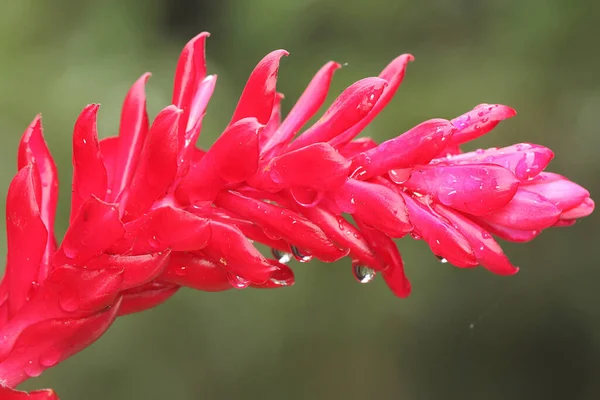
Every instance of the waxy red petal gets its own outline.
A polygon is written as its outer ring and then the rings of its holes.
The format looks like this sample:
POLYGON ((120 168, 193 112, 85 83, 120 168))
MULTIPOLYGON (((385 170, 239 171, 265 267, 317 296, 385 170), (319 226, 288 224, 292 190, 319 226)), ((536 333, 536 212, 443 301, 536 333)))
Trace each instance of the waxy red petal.
POLYGON ((28 392, 21 391, 13 389, 0 385, 0 399, 5 400, 60 400, 56 394, 53 390, 49 389, 45 389, 28 392))
POLYGON ((174 106, 169 106, 158 114, 149 131, 139 159, 139 164, 133 177, 129 191, 124 199, 126 206, 124 214, 124 218, 128 221, 138 217, 149 209, 155 201, 165 195, 166 191, 172 183, 177 171, 178 143, 177 132, 177 125, 182 111, 174 106))
POLYGON ((180 286, 164 283, 151 282, 145 285, 134 288, 124 292, 121 304, 119 311, 118 316, 122 316, 147 310, 155 307, 163 303, 175 294, 179 290, 180 286))
MULTIPOLYGON (((139 78, 133 85, 127 94, 125 98, 121 114, 121 118, 116 152, 112 167, 114 171, 114 178, 109 186, 111 192, 107 194, 107 199, 110 203, 116 201, 126 187, 130 184, 137 167, 148 130, 149 123, 146 108, 146 102, 145 85, 151 74, 147 73, 139 78)), ((108 170, 110 165, 109 160, 105 160, 108 170)))
POLYGON ((229 126, 233 125, 238 121, 250 117, 255 118, 261 124, 266 126, 272 113, 273 107, 275 101, 277 74, 281 57, 290 54, 284 50, 275 50, 267 55, 260 61, 251 74, 242 93, 229 126))
POLYGON ((518 268, 513 266, 503 252, 499 245, 488 232, 477 224, 456 212, 442 205, 433 203, 432 206, 434 211, 446 218, 469 242, 475 256, 481 265, 492 272, 501 275, 512 275, 518 272, 518 268))
POLYGON ((522 181, 526 181, 531 179, 543 171, 555 155, 551 150, 543 146, 526 143, 522 143, 502 148, 492 148, 484 150, 478 150, 453 156, 449 156, 433 160, 436 165, 447 165, 476 164, 480 163, 500 165, 514 173, 517 178, 522 181))
POLYGON ((557 174, 547 172, 543 172, 535 179, 524 183, 526 190, 534 192, 542 196, 549 201, 562 210, 570 209, 580 204, 591 195, 586 189, 562 176, 557 174))
POLYGON ((259 133, 263 127, 255 118, 245 118, 232 125, 222 134, 199 162, 192 165, 191 169, 177 190, 177 197, 181 202, 204 203, 212 201, 218 192, 224 187, 227 182, 236 183, 242 182, 254 174, 258 167, 258 159, 259 155, 258 142, 259 133))
POLYGON ((213 292, 228 290, 232 288, 227 276, 227 270, 218 264, 197 253, 181 252, 174 252, 167 267, 161 276, 160 280, 173 284, 192 288, 197 290, 213 292))
POLYGON ((42 130, 41 119, 38 115, 24 133, 19 145, 18 156, 18 169, 20 170, 28 164, 35 163, 39 174, 39 178, 41 186, 41 195, 38 199, 40 216, 48 232, 48 238, 43 258, 38 273, 38 281, 43 281, 49 273, 50 261, 52 253, 56 250, 56 241, 54 233, 54 229, 55 213, 58 195, 58 182, 56 166, 43 137, 42 130))
POLYGON ((210 226, 208 220, 197 216, 184 210, 168 206, 164 206, 153 210, 142 217, 125 225, 126 232, 122 240, 116 243, 111 247, 110 252, 116 254, 137 255, 160 252, 170 249, 176 251, 190 251, 199 250, 206 246, 211 236, 210 226))
POLYGON ((66 265, 84 266, 91 258, 100 254, 107 249, 117 241, 122 238, 125 232, 125 228, 119 218, 119 211, 115 205, 106 203, 94 197, 83 203, 68 229, 61 245, 53 257, 52 262, 54 266, 66 265), (101 236, 97 232, 102 232, 101 236))
POLYGON ((387 84, 379 100, 367 116, 358 123, 340 135, 332 139, 330 144, 336 148, 347 143, 359 134, 387 105, 391 100, 397 91, 404 77, 408 63, 414 60, 413 56, 409 54, 404 54, 399 56, 386 66, 378 77, 385 80, 387 84))
POLYGON ((543 231, 539 230, 522 230, 512 229, 505 226, 490 223, 480 218, 475 217, 471 218, 471 219, 494 235, 495 235, 502 239, 512 242, 523 243, 528 242, 532 240, 539 235, 543 231))
POLYGON ((107 189, 107 174, 100 150, 97 131, 96 122, 99 105, 95 104, 90 104, 82 111, 75 124, 73 136, 73 175, 71 205, 70 221, 73 221, 78 212, 80 205, 93 196, 103 200, 105 198, 107 189))
POLYGON ((294 274, 292 270, 289 266, 282 264, 275 260, 268 260, 276 269, 272 273, 269 279, 265 283, 259 284, 251 284, 250 286, 255 288, 264 289, 272 289, 291 286, 295 284, 295 278, 294 274))
POLYGON ((210 259, 216 262, 228 271, 248 280, 253 283, 263 283, 267 281, 272 273, 275 269, 247 239, 237 228, 215 221, 210 221, 212 234, 208 245, 202 250, 210 259))
POLYGON ((283 147, 288 145, 297 132, 312 118, 326 100, 327 95, 334 72, 342 66, 334 62, 328 62, 318 71, 292 109, 277 130, 261 148, 261 154, 266 158, 278 153, 283 147))
POLYGON ((469 267, 476 266, 478 262, 468 241, 461 232, 432 210, 428 204, 424 204, 421 199, 412 196, 401 192, 402 196, 405 200, 409 215, 409 219, 414 227, 414 233, 419 237, 426 241, 434 255, 445 259, 451 264, 458 267, 469 267))
POLYGON ((118 301, 105 311, 84 319, 51 319, 39 322, 26 328, 17 338, 8 357, 0 361, 0 375, 7 386, 14 386, 31 377, 38 376, 46 369, 53 366, 87 347, 99 338, 113 322, 119 309, 118 301), (31 354, 38 356, 32 359, 31 354))
POLYGON ((301 249, 310 251, 312 255, 324 261, 331 262, 339 259, 347 254, 347 250, 342 250, 335 246, 321 230, 312 222, 294 212, 282 207, 247 197, 237 192, 223 192, 217 197, 216 204, 221 207, 230 210, 244 218, 255 222, 263 228, 277 234, 287 242, 301 249))
POLYGON ((505 206, 489 214, 485 215, 482 219, 493 224, 519 230, 542 230, 554 225, 558 220, 561 210, 552 203, 539 194, 524 189, 520 189, 516 193, 512 200, 505 206))
POLYGON ((409 179, 402 185, 421 194, 429 194, 443 204, 464 212, 477 216, 484 215, 499 209, 509 203, 516 193, 519 186, 519 180, 508 170, 500 166, 491 164, 477 164, 473 165, 462 165, 440 166, 434 165, 420 166, 413 169, 409 179))
POLYGON ((41 216, 37 199, 41 192, 38 172, 35 164, 29 164, 21 169, 13 179, 9 187, 6 206, 7 253, 6 275, 4 279, 7 280, 6 290, 8 294, 8 312, 9 316, 15 315, 28 299, 28 294, 33 284, 37 285, 40 266, 46 249, 48 233, 41 216))
POLYGON ((107 194, 106 198, 109 199, 113 197, 112 195, 113 193, 111 187, 113 187, 116 176, 115 177, 116 171, 116 164, 119 140, 120 139, 116 136, 101 139, 99 143, 101 154, 105 164, 107 175, 107 184, 109 189, 107 189, 107 194))
POLYGON ((370 246, 387 267, 381 272, 386 283, 393 294, 401 298, 405 298, 409 296, 411 291, 411 284, 405 274, 403 261, 396 245, 390 238, 381 231, 371 228, 361 220, 357 218, 356 220, 357 224, 370 246))
POLYGON ((314 143, 322 142, 326 142, 330 140, 354 126, 367 116, 376 104, 388 83, 384 80, 379 78, 372 77, 360 80, 346 89, 333 103, 320 119, 312 126, 303 133, 287 147, 286 152, 298 149, 314 143))
POLYGON ((336 202, 342 211, 352 214, 369 226, 382 231, 392 237, 399 238, 404 236, 413 229, 409 221, 408 214, 405 203, 401 196, 397 193, 389 188, 379 184, 352 179, 348 179, 344 185, 333 194, 336 202))
POLYGON ((562 220, 572 220, 585 217, 589 215, 594 211, 595 205, 594 201, 590 198, 586 198, 577 206, 567 210, 561 213, 560 218, 562 220))
POLYGON ((452 120, 452 124, 457 127, 458 131, 453 136, 450 141, 450 145, 458 145, 472 140, 489 132, 501 121, 512 117, 516 115, 516 111, 507 106, 496 104, 480 104, 470 111, 452 120))
POLYGON ((420 124, 401 135, 395 138, 382 143, 376 147, 354 156, 352 167, 354 177, 364 180, 375 176, 382 175, 393 169, 411 167, 417 164, 426 164, 438 154, 446 146, 456 129, 449 121, 441 119, 433 119, 420 124))

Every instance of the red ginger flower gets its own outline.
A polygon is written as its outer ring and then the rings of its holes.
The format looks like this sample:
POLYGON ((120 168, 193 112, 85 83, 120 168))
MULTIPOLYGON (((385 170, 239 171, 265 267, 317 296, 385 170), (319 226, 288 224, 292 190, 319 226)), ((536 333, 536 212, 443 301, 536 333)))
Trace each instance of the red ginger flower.
MULTIPOLYGON (((360 80, 345 90, 313 126, 296 135, 324 103, 332 76, 341 65, 331 62, 320 69, 287 117, 281 121, 280 102, 283 96, 275 91, 279 60, 288 53, 280 49, 269 54, 254 68, 227 129, 206 152, 195 147, 209 99, 215 87, 216 75, 206 75, 204 51, 206 32, 186 44, 177 66, 172 104, 161 111, 149 126, 144 89, 149 74, 142 75, 125 98, 118 136, 98 141, 96 126, 97 105, 86 106, 76 122, 73 137, 73 185, 70 225, 59 248, 52 232, 57 193, 56 168, 43 139, 40 119, 36 118, 24 134, 19 150, 18 171, 9 188, 7 203, 8 256, 6 273, 0 287, 0 395, 18 400, 27 394, 10 389, 88 346, 106 330, 117 316, 148 309, 163 302, 183 286, 210 291, 249 287, 270 288, 292 285, 295 277, 286 263, 293 257, 302 262, 314 257, 330 263, 349 255, 357 280, 368 283, 379 271, 394 294, 403 298, 411 292, 400 254, 392 239, 409 235, 427 242, 435 255, 459 267, 482 266, 501 275, 517 273, 491 234, 517 243, 531 240, 547 227, 569 225, 592 212, 594 204, 585 189, 561 176, 543 171, 553 156, 551 149, 527 143, 461 154, 459 145, 487 133, 501 121, 516 114, 509 106, 483 104, 454 120, 432 119, 381 145, 368 138, 354 138, 387 105, 399 87, 411 55, 400 55, 377 76, 360 80), (267 259, 253 246, 252 240, 271 246, 275 259, 267 259), (343 212, 353 216, 356 226, 343 217, 343 212)), ((51 391, 29 393, 30 398, 55 398, 51 391)))

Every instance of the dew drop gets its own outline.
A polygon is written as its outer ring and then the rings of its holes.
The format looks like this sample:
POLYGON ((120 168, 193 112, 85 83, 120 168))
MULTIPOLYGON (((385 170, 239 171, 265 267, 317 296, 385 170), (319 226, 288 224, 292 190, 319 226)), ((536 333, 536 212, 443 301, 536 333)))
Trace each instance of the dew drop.
POLYGON ((55 365, 59 362, 61 356, 60 352, 54 349, 52 349, 52 350, 41 356, 39 360, 40 365, 46 368, 49 368, 55 365))
POLYGON ((416 233, 412 232, 411 231, 410 235, 413 239, 417 240, 421 240, 422 239, 421 236, 416 233))
POLYGON ((58 294, 58 299, 60 307, 66 312, 74 312, 78 310, 80 306, 80 300, 78 291, 74 289, 66 287, 58 294))
POLYGON ((159 248, 160 246, 160 242, 158 238, 154 235, 152 235, 148 240, 149 245, 154 248, 159 248))
POLYGON ((278 260, 279 263, 283 264, 287 264, 292 258, 292 254, 287 252, 285 252, 275 248, 271 248, 271 252, 274 258, 278 260))
POLYGON ((248 287, 250 283, 249 281, 231 272, 227 272, 227 278, 230 284, 236 289, 244 289, 248 287))
POLYGON ((313 256, 309 253, 299 249, 295 246, 290 246, 292 253, 293 257, 298 261, 302 263, 308 262, 308 261, 312 260, 313 256))
POLYGON ((468 126, 471 118, 468 114, 455 118, 452 122, 453 125, 460 130, 461 130, 468 126))
POLYGON ((435 255, 435 256, 439 261, 440 262, 444 264, 448 262, 448 260, 441 256, 435 255))
POLYGON ((413 169, 407 168, 403 169, 394 169, 389 171, 389 176, 392 181, 397 184, 402 184, 406 182, 410 177, 413 169))
POLYGON ((373 269, 363 265, 357 263, 353 263, 353 274, 356 280, 360 283, 368 283, 372 281, 375 277, 376 273, 373 269))
POLYGON ((187 266, 183 265, 181 266, 175 270, 175 274, 178 276, 184 276, 188 274, 187 266))
POLYGON ((35 296, 39 287, 39 283, 36 281, 32 281, 30 286, 27 292, 26 297, 26 301, 28 301, 35 296))
POLYGON ((29 377, 37 377, 41 375, 42 371, 42 369, 38 363, 33 361, 34 360, 30 360, 25 366, 23 370, 29 377))

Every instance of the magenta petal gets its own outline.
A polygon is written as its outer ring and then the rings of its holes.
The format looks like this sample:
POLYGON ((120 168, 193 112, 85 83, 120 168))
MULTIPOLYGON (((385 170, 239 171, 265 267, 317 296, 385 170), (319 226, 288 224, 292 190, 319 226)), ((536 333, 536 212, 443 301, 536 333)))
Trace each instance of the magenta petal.
POLYGON ((257 65, 251 74, 243 91, 229 126, 233 125, 240 120, 248 117, 255 118, 262 125, 266 125, 272 113, 273 107, 275 101, 277 74, 281 57, 290 54, 284 50, 275 50, 263 58, 257 65))
POLYGON ((354 156, 352 168, 355 177, 364 180, 378 175, 382 175, 393 169, 408 168, 418 164, 426 164, 443 149, 456 129, 449 121, 441 119, 433 119, 422 123, 397 137, 382 143, 376 147, 354 156))
POLYGON ((165 194, 176 175, 178 150, 177 125, 182 111, 174 106, 169 106, 161 111, 157 116, 150 129, 140 156, 139 164, 133 177, 129 191, 124 200, 126 204, 124 216, 127 220, 131 220, 146 212, 153 202, 165 194))
POLYGON ((464 212, 474 215, 484 215, 500 208, 509 203, 517 191, 519 183, 514 174, 501 166, 490 164, 477 164, 473 165, 461 165, 441 166, 435 165, 419 166, 413 170, 409 179, 402 186, 423 194, 430 194, 443 204, 464 212))
POLYGON ((561 210, 552 203, 538 194, 524 189, 519 189, 516 193, 512 200, 505 206, 489 214, 485 215, 482 219, 493 224, 519 230, 543 230, 555 224, 559 217, 561 210))
POLYGON ((396 192, 385 186, 375 183, 360 181, 353 179, 348 179, 344 185, 335 192, 334 197, 336 202, 342 211, 349 213, 357 217, 367 225, 380 230, 392 237, 402 237, 412 230, 412 226, 409 221, 408 214, 405 203, 401 196, 396 192))
POLYGON ((368 243, 359 230, 347 221, 341 215, 336 215, 319 206, 304 209, 303 213, 325 233, 329 237, 341 247, 350 249, 349 255, 354 259, 359 261, 360 263, 373 269, 379 271, 384 269, 385 265, 381 263, 374 252, 370 247, 368 243))
POLYGON ((404 77, 408 63, 414 60, 413 56, 409 54, 404 54, 399 56, 386 66, 384 70, 380 73, 379 78, 384 79, 387 84, 379 100, 368 115, 357 124, 335 138, 331 140, 332 146, 337 147, 348 142, 358 135, 385 107, 391 100, 397 91, 404 77))
POLYGON ((521 230, 509 228, 505 226, 494 224, 486 221, 480 218, 475 218, 475 217, 471 219, 494 235, 498 237, 507 241, 519 243, 523 243, 528 242, 532 240, 539 235, 543 231, 539 230, 521 230))
POLYGON ((434 211, 446 218, 469 242, 475 256, 481 265, 492 272, 499 275, 512 275, 518 272, 518 267, 513 266, 503 252, 499 245, 486 230, 474 222, 461 215, 455 211, 441 205, 432 203, 434 211))
POLYGON ((37 285, 40 265, 45 252, 48 235, 47 230, 41 218, 37 199, 40 192, 39 175, 34 164, 29 164, 21 169, 13 179, 8 190, 6 209, 7 246, 8 250, 5 281, 7 281, 6 291, 8 295, 8 307, 9 316, 14 315, 26 302, 32 285, 37 285))
POLYGON ((277 130, 261 148, 261 154, 266 157, 272 155, 272 149, 275 153, 290 142, 294 136, 320 108, 326 99, 334 72, 342 66, 334 62, 327 62, 317 73, 313 78, 306 89, 277 130))
POLYGON ((580 204, 584 199, 589 198, 590 194, 586 189, 562 176, 557 174, 547 172, 543 172, 535 179, 525 183, 528 186, 524 186, 527 190, 539 194, 559 208, 563 210, 570 209, 580 204))
POLYGON ((179 290, 180 286, 163 283, 152 282, 145 285, 134 288, 123 292, 123 296, 118 316, 122 316, 147 310, 155 307, 163 303, 175 294, 179 290))
POLYGON ((166 251, 157 253, 137 255, 135 256, 127 255, 118 255, 104 254, 94 258, 84 266, 89 270, 96 270, 106 268, 122 269, 123 275, 120 290, 125 290, 148 283, 154 279, 163 272, 170 260, 170 251, 166 251))
POLYGON ((197 290, 213 292, 222 291, 233 289, 227 276, 227 271, 221 266, 198 254, 185 252, 174 252, 166 269, 160 278, 163 281, 181 286, 189 287, 197 290))
POLYGON ((3 378, 3 384, 14 386, 34 376, 38 376, 46 369, 57 364, 87 347, 99 338, 113 322, 119 309, 119 301, 105 311, 87 318, 77 319, 53 319, 42 321, 28 327, 20 333, 7 357, 0 362, 0 374, 3 378))
POLYGON ((589 215, 594 211, 595 205, 594 201, 590 198, 587 198, 582 201, 582 203, 577 206, 565 211, 561 213, 560 218, 562 220, 572 220, 585 217, 589 215))
POLYGON ((96 121, 99 105, 93 104, 87 106, 81 113, 75 124, 73 136, 73 177, 70 220, 73 221, 82 203, 94 196, 100 199, 104 199, 107 191, 107 174, 100 150, 96 125, 96 121))
POLYGON ((401 298, 405 298, 409 296, 411 291, 411 284, 405 274, 403 261, 396 245, 388 236, 381 232, 368 226, 359 219, 355 219, 362 233, 370 246, 381 260, 386 264, 386 268, 383 270, 382 274, 386 283, 392 292, 397 296, 401 298))
POLYGON ((265 169, 269 171, 271 179, 280 187, 285 188, 296 187, 311 188, 316 190, 325 191, 331 190, 341 186, 347 178, 350 165, 350 161, 341 156, 333 147, 326 143, 317 143, 274 158, 265 169))
POLYGON ((259 225, 263 228, 277 234, 287 242, 301 249, 310 251, 312 255, 326 262, 334 262, 347 254, 346 250, 338 249, 314 223, 288 209, 247 197, 239 193, 233 192, 225 192, 218 195, 216 201, 217 205, 226 209, 232 210, 238 215, 259 225))
POLYGON ((82 266, 93 257, 98 255, 122 238, 125 232, 125 228, 119 218, 119 212, 115 205, 106 203, 94 197, 83 203, 68 229, 61 245, 53 257, 53 265, 58 266, 67 264, 69 265, 82 266), (97 232, 102 232, 101 236, 97 232))
POLYGON ((339 96, 321 118, 289 145, 286 151, 291 151, 319 142, 327 142, 355 125, 368 115, 378 101, 387 84, 385 80, 378 78, 373 77, 360 80, 349 87, 343 92, 339 96))
MULTIPOLYGON (((146 102, 145 85, 151 74, 147 72, 137 80, 126 95, 122 109, 117 148, 112 167, 114 173, 107 199, 110 202, 114 202, 120 195, 125 188, 130 184, 137 167, 141 152, 143 146, 148 132, 148 115, 146 109, 146 102)), ((110 169, 108 160, 106 160, 107 169, 110 169)))
POLYGON ((450 141, 450 145, 458 145, 470 141, 487 133, 493 129, 500 121, 510 118, 516 115, 516 111, 507 106, 496 104, 480 104, 470 111, 452 120, 452 124, 459 129, 454 135, 450 141))
POLYGON ((418 199, 404 193, 401 193, 406 203, 409 215, 409 219, 414 227, 414 233, 426 241, 435 255, 444 258, 451 264, 458 267, 469 267, 476 266, 478 262, 468 241, 459 231, 446 221, 446 219, 435 213, 429 206, 424 204, 418 199))
POLYGON ((543 171, 554 156, 554 153, 549 149, 543 146, 526 143, 522 143, 502 148, 493 148, 460 154, 453 156, 449 156, 434 160, 436 164, 452 165, 484 163, 500 165, 514 173, 517 178, 522 181, 526 181, 533 178, 543 171))
POLYGON ((227 270, 248 280, 253 283, 263 283, 267 281, 272 273, 275 269, 247 239, 237 228, 215 221, 210 221, 212 233, 210 240, 203 252, 227 270))

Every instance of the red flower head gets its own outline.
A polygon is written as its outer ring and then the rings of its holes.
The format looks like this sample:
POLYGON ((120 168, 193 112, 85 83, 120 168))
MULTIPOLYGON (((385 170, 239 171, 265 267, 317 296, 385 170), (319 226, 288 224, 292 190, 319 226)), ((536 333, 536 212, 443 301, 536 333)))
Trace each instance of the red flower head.
MULTIPOLYGON (((376 77, 365 78, 345 89, 315 124, 298 134, 324 103, 337 63, 324 64, 286 118, 281 121, 280 102, 283 96, 275 91, 279 60, 288 53, 281 49, 268 54, 253 70, 228 126, 211 148, 204 152, 195 145, 217 76, 206 74, 204 50, 207 33, 202 33, 185 45, 177 66, 172 103, 148 123, 144 86, 150 74, 142 75, 125 97, 118 136, 99 141, 96 129, 97 104, 86 107, 76 121, 73 136, 73 175, 70 224, 62 243, 57 247, 53 229, 57 192, 57 171, 45 143, 39 117, 27 128, 19 148, 18 172, 10 185, 7 202, 8 259, 6 273, 0 287, 0 395, 17 400, 28 395, 10 389, 83 349, 103 334, 117 316, 144 310, 162 303, 183 286, 209 291, 246 288, 275 288, 294 284, 293 271, 286 265, 293 257, 303 263, 314 257, 329 263, 350 256, 357 280, 368 283, 379 272, 395 295, 406 297, 411 292, 394 239, 409 235, 427 242, 436 256, 458 267, 482 266, 497 274, 510 275, 517 272, 491 235, 518 242, 531 240, 547 227, 570 225, 593 211, 594 204, 586 190, 562 176, 543 171, 554 155, 545 147, 528 143, 461 154, 459 146, 490 131, 501 121, 516 114, 509 106, 483 104, 452 120, 431 119, 384 143, 356 137, 387 104, 400 86, 411 55, 398 56, 376 77), (253 246, 253 240, 273 248, 273 260, 264 256, 253 246)), ((30 398, 57 398, 51 391, 29 393, 30 398)))

